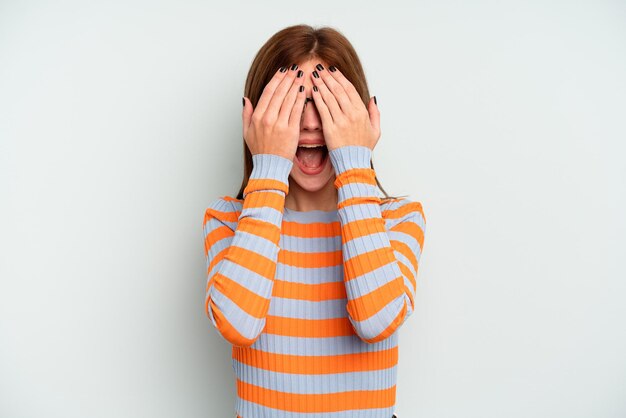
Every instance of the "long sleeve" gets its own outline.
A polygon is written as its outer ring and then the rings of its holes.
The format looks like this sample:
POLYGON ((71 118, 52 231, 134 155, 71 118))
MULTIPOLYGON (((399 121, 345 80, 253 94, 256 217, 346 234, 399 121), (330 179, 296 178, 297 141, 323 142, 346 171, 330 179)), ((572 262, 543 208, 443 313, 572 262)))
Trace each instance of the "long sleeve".
POLYGON ((244 192, 243 205, 239 202, 240 214, 236 209, 235 199, 220 199, 210 205, 205 214, 203 224, 205 252, 207 267, 207 280, 205 306, 205 313, 224 339, 236 346, 251 346, 264 329, 272 293, 279 249, 280 231, 284 209, 285 197, 288 191, 288 177, 294 162, 283 157, 271 154, 257 154, 253 157, 253 169, 244 192))
POLYGON ((383 340, 393 334, 413 312, 418 263, 423 247, 425 227, 425 219, 421 204, 407 199, 393 200, 390 204, 386 202, 382 205, 377 190, 374 171, 370 165, 371 151, 368 147, 349 145, 330 150, 330 157, 336 172, 335 186, 338 191, 338 214, 340 219, 344 268, 344 281, 346 286, 348 318, 359 338, 368 343, 373 343, 383 340))

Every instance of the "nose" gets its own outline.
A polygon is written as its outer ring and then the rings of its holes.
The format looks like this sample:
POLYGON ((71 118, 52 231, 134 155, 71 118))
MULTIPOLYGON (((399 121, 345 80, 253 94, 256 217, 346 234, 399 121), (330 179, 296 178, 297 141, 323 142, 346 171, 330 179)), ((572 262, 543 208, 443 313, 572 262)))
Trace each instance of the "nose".
POLYGON ((313 99, 312 97, 307 97, 305 100, 305 105, 302 113, 301 122, 301 130, 321 130, 321 120, 313 99))

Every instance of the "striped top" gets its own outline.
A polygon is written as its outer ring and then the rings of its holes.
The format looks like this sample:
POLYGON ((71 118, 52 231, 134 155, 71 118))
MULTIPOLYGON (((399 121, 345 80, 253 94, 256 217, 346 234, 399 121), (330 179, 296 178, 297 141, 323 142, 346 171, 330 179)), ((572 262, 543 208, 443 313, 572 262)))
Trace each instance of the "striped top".
POLYGON ((232 344, 232 363, 236 378, 236 412, 238 418, 391 418, 394 412, 398 357, 398 329, 413 312, 418 263, 424 243, 425 219, 421 204, 404 198, 382 201, 378 194, 374 171, 370 166, 371 151, 368 147, 350 145, 331 150, 329 154, 336 174, 334 184, 338 192, 338 208, 331 211, 315 210, 304 212, 284 207, 293 162, 276 154, 253 155, 253 168, 242 199, 224 196, 211 203, 204 215, 203 227, 207 272, 205 313, 222 338, 232 344))

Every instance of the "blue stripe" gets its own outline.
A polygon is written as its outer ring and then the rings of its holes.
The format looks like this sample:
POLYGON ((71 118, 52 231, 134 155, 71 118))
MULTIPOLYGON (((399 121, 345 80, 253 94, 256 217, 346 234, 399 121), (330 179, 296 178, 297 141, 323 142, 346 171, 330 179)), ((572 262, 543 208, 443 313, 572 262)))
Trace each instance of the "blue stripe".
POLYGON ((262 333, 252 346, 252 348, 276 354, 307 356, 317 356, 340 355, 381 351, 393 348, 398 345, 398 333, 394 333, 387 339, 374 343, 366 343, 355 335, 332 337, 311 337, 285 336, 273 334, 262 333))
POLYGON ((313 416, 311 412, 305 413, 291 412, 287 410, 280 410, 268 407, 244 400, 237 396, 236 401, 236 411, 241 417, 246 418, 268 417, 275 418, 388 418, 392 416, 394 407, 369 409, 362 409, 351 411, 327 412, 316 412, 313 416))

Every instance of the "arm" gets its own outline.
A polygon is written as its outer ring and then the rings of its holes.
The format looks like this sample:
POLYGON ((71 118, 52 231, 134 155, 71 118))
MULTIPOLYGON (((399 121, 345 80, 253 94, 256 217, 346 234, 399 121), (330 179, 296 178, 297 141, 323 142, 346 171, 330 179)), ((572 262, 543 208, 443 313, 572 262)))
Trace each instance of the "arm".
POLYGON ((421 204, 405 199, 393 202, 388 210, 381 210, 381 200, 378 196, 374 170, 370 167, 371 149, 365 146, 349 145, 330 150, 330 157, 336 172, 335 186, 338 190, 338 212, 341 224, 342 246, 344 265, 344 279, 348 301, 347 306, 348 317, 357 335, 365 342, 374 343, 385 339, 394 333, 413 312, 417 269, 424 241, 425 219, 421 204))
POLYGON ((205 306, 205 313, 224 339, 236 346, 249 346, 254 343, 264 328, 273 288, 279 247, 280 231, 284 207, 284 200, 288 190, 288 178, 293 162, 281 156, 270 154, 254 154, 253 159, 253 169, 244 193, 244 200, 241 212, 238 216, 227 201, 219 200, 206 210, 203 223, 205 251, 207 266, 207 280, 205 306))

